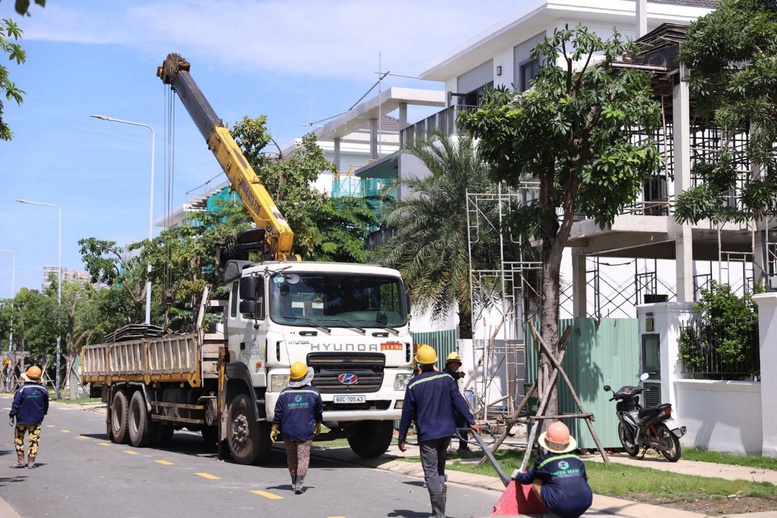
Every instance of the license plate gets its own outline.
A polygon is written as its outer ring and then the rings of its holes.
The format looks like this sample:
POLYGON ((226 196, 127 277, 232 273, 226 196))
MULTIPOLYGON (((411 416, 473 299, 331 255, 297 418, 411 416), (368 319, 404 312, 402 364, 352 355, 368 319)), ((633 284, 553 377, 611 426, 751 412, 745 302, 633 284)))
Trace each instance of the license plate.
POLYGON ((366 402, 366 395, 340 395, 338 396, 334 396, 333 401, 336 404, 351 404, 362 403, 366 402))
POLYGON ((667 426, 671 431, 680 427, 679 423, 673 418, 670 417, 664 421, 667 426))

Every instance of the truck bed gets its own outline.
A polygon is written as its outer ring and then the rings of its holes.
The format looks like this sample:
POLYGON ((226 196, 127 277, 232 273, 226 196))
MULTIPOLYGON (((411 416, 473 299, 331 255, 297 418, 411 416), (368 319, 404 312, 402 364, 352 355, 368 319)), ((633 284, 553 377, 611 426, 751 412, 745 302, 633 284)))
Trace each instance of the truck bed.
POLYGON ((225 342, 222 334, 205 334, 201 344, 197 333, 180 335, 169 335, 157 338, 146 338, 122 342, 91 345, 83 347, 82 377, 83 383, 103 383, 138 382, 147 384, 157 382, 185 382, 194 387, 201 386, 203 379, 217 377, 218 349, 225 342))

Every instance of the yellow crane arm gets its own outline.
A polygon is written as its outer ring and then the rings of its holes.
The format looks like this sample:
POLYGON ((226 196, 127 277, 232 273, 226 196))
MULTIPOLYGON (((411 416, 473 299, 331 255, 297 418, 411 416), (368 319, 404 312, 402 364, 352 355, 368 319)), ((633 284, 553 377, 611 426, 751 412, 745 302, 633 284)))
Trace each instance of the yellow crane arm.
POLYGON ((284 260, 292 257, 293 232, 264 186, 260 177, 255 173, 228 129, 218 117, 189 73, 190 64, 178 54, 169 54, 161 67, 157 68, 157 75, 176 92, 228 178, 232 187, 238 194, 248 210, 256 226, 265 230, 265 238, 264 255, 276 260, 284 260))

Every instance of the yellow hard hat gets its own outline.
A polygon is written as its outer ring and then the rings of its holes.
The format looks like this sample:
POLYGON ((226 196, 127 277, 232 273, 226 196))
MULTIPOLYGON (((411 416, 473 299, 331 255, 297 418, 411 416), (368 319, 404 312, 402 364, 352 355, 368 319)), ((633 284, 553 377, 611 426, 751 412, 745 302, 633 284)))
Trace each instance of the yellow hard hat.
POLYGON ((415 360, 418 364, 425 365, 430 365, 436 363, 437 359, 437 354, 435 350, 430 346, 425 344, 419 344, 416 351, 415 360))
POLYGON ((298 361, 293 364, 290 369, 290 380, 299 380, 305 377, 308 371, 308 367, 303 363, 298 361))
POLYGON ((457 362, 461 364, 462 362, 460 357, 458 353, 457 352, 453 352, 448 355, 446 359, 446 363, 451 362, 457 362))

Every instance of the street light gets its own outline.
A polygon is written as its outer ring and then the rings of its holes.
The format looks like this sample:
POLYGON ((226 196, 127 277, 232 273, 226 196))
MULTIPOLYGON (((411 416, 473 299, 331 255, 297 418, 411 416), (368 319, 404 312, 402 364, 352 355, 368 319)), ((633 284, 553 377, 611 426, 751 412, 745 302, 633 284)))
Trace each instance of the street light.
MULTIPOLYGON (((151 174, 150 197, 149 222, 148 238, 149 242, 153 239, 153 209, 154 187, 154 173, 155 151, 155 131, 150 125, 136 122, 113 118, 102 115, 91 115, 92 118, 136 126, 144 127, 150 130, 152 135, 151 150, 151 174)), ((150 325, 151 309, 151 282, 150 278, 151 270, 151 263, 149 262, 147 267, 148 277, 146 287, 146 301, 145 324, 150 325)))
MULTIPOLYGON (((12 255, 12 268, 11 299, 13 299, 15 294, 15 252, 10 250, 0 249, 0 253, 8 253, 12 255)), ((11 357, 12 346, 13 342, 13 312, 11 312, 11 318, 9 335, 9 339, 8 356, 11 357)), ((7 378, 7 386, 6 390, 10 391, 11 387, 11 377, 10 374, 7 378)), ((10 363, 8 369, 8 375, 12 372, 12 367, 10 363)))
MULTIPOLYGON (((61 209, 58 205, 19 199, 15 200, 20 203, 34 205, 52 207, 58 209, 58 294, 58 306, 61 310, 62 265, 61 263, 62 253, 62 216, 61 209)), ((56 361, 55 384, 55 399, 60 399, 60 354, 61 334, 58 328, 58 333, 56 349, 56 361)))

